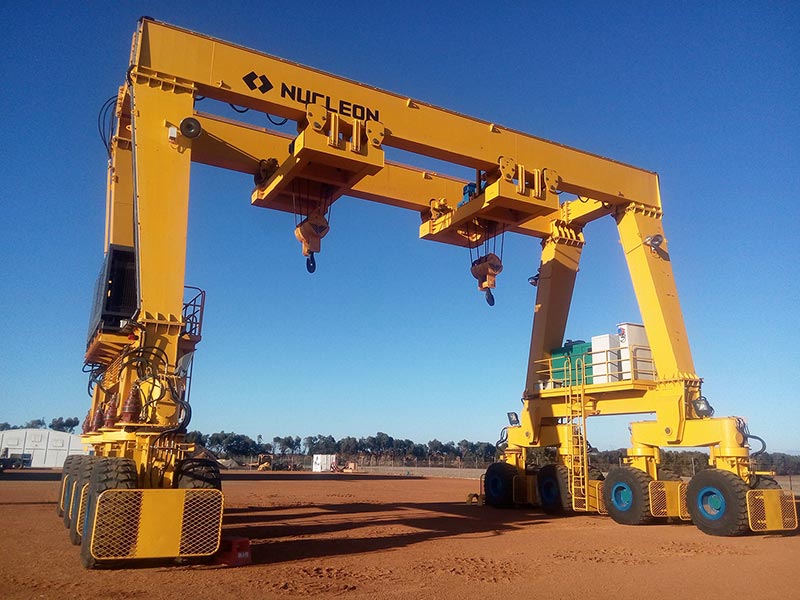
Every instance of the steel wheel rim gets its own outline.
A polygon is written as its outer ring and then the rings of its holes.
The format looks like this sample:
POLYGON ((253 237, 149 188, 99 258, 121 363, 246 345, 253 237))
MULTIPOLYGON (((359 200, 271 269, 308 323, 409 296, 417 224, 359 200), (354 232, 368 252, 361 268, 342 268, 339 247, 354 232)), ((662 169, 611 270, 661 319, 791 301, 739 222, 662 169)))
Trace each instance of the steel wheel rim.
POLYGON ((718 520, 725 514, 726 508, 726 502, 723 494, 718 488, 711 486, 707 486, 700 490, 697 497, 697 504, 701 514, 705 518, 711 520, 718 520))
POLYGON ((611 496, 612 503, 615 508, 621 511, 625 511, 629 510, 633 502, 633 493, 631 488, 627 483, 619 482, 612 485, 611 496))

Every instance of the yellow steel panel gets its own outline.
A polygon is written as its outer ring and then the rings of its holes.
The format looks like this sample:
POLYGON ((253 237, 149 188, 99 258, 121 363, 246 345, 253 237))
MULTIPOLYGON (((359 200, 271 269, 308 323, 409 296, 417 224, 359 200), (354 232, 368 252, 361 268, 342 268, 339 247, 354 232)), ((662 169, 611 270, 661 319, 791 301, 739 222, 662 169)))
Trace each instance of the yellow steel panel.
POLYGON ((178 556, 180 549, 181 528, 183 519, 184 490, 162 489, 142 490, 139 527, 137 542, 137 557, 161 557, 178 556))
POLYGON ((381 121, 391 130, 385 141, 387 145, 476 168, 488 169, 496 167, 498 155, 510 156, 530 169, 547 167, 558 171, 563 180, 562 189, 609 202, 634 201, 659 206, 658 178, 650 172, 433 106, 261 53, 165 24, 144 20, 141 26, 136 63, 138 67, 194 82, 203 95, 253 108, 298 121, 304 119, 306 102, 316 102, 339 114, 381 121), (253 77, 267 78, 254 84, 253 77))
POLYGON ((660 480, 649 482, 650 508, 651 514, 655 517, 681 517, 684 512, 681 507, 685 505, 685 485, 680 481, 675 481, 660 480))
POLYGON ((590 512, 597 512, 600 514, 607 514, 607 510, 602 495, 603 485, 603 481, 595 480, 589 480, 587 483, 587 504, 586 509, 590 512))
POLYGON ((525 392, 525 397, 536 395, 539 378, 540 361, 549 357, 552 349, 561 346, 566 325, 583 244, 583 235, 568 228, 553 224, 550 235, 543 244, 534 312, 534 325, 532 333, 525 392))
POLYGON ((748 518, 750 529, 757 532, 768 531, 793 530, 798 528, 798 523, 795 497, 792 492, 779 489, 757 489, 748 491, 746 496, 748 513, 748 518))
POLYGON ((182 489, 113 489, 103 492, 99 497, 92 530, 91 553, 97 560, 107 560, 207 556, 217 551, 220 539, 223 507, 223 497, 220 491, 213 489, 186 490, 182 489))
POLYGON ((518 475, 513 478, 512 485, 512 495, 514 503, 519 504, 528 504, 538 502, 538 494, 536 484, 536 477, 525 475, 520 476, 518 475))
POLYGON ((631 207, 618 219, 618 228, 640 311, 653 355, 653 359, 660 379, 696 377, 688 340, 666 242, 659 247, 651 248, 645 244, 646 239, 658 236, 665 240, 660 214, 631 207))
POLYGON ((112 159, 109 165, 108 182, 107 237, 106 250, 109 243, 128 247, 134 247, 134 213, 132 153, 129 141, 122 144, 114 140, 112 152, 112 159))
MULTIPOLYGON (((181 315, 183 301, 187 222, 188 218, 190 151, 186 141, 181 138, 170 141, 170 127, 177 127, 182 119, 193 115, 192 94, 162 88, 150 81, 133 85, 134 160, 136 164, 135 181, 135 207, 137 222, 136 240, 142 312, 157 315, 181 315)), ((175 348, 169 348, 170 357, 173 361, 175 348)))

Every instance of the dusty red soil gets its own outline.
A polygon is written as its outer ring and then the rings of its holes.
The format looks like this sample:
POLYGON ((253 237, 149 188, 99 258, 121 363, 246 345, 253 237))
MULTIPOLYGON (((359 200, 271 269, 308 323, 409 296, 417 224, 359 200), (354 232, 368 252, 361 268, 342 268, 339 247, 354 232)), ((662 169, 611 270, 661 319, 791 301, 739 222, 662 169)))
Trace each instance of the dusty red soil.
POLYGON ((626 599, 727 598, 781 599, 800 598, 800 534, 716 538, 705 535, 691 525, 621 526, 602 516, 549 517, 535 510, 501 510, 464 504, 465 495, 476 490, 476 480, 404 478, 351 475, 314 477, 299 473, 278 479, 225 481, 225 534, 250 537, 254 564, 236 568, 202 565, 85 571, 80 565, 78 548, 71 545, 55 509, 59 481, 20 480, 17 475, 0 478, 0 557, 0 598, 107 598, 190 599, 316 597, 453 599, 460 598, 626 599))

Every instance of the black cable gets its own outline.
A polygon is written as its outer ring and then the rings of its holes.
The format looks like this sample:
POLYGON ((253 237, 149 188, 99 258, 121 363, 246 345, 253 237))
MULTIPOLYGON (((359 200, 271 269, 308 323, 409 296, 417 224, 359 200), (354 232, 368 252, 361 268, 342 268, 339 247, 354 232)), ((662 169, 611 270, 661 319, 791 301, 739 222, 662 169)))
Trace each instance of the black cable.
POLYGON ((282 126, 288 122, 288 118, 284 118, 283 120, 279 122, 275 121, 269 113, 266 114, 268 120, 274 125, 278 126, 282 126))
POLYGON ((757 436, 748 433, 746 436, 746 440, 753 439, 757 440, 761 443, 762 447, 757 451, 750 454, 750 458, 755 458, 765 453, 767 446, 766 442, 761 438, 757 436))
POLYGON ((109 157, 111 153, 111 141, 113 134, 116 117, 115 110, 117 96, 111 96, 103 103, 99 111, 97 121, 98 132, 109 157))
POLYGON ((497 450, 499 450, 501 445, 507 442, 508 438, 508 434, 507 427, 503 427, 501 431, 500 439, 496 442, 495 446, 497 450))

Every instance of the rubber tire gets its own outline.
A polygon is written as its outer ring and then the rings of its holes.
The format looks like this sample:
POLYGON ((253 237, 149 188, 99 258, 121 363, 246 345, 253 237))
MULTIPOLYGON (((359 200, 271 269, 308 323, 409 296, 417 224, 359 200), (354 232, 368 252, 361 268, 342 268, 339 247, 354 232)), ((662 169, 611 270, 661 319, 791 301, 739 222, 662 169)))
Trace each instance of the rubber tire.
POLYGON ((757 475, 753 477, 753 481, 750 487, 752 489, 782 489, 781 485, 773 478, 768 476, 757 475))
POLYGON ((62 472, 60 484, 61 484, 59 498, 56 504, 57 515, 63 519, 64 511, 61 503, 63 498, 65 501, 64 495, 66 478, 68 473, 68 470, 70 466, 78 456, 76 455, 68 455, 65 459, 62 468, 62 472))
POLYGON ((591 465, 588 470, 588 480, 599 481, 604 481, 605 477, 600 469, 591 465))
POLYGON ((555 464, 543 465, 537 474, 537 487, 541 509, 548 514, 563 514, 572 511, 572 499, 569 484, 569 474, 566 466, 555 464))
POLYGON ((221 478, 218 464, 212 460, 206 459, 197 459, 189 458, 179 463, 176 469, 174 487, 181 489, 214 489, 221 490, 221 478))
MULTIPOLYGON (((75 496, 72 500, 70 510, 70 521, 69 534, 70 540, 73 545, 80 545, 82 532, 78 530, 78 525, 81 520, 80 507, 80 500, 83 486, 90 482, 94 466, 98 459, 93 456, 86 456, 80 463, 78 472, 75 478, 76 483, 75 488, 75 496)), ((83 506, 84 512, 86 507, 83 506)))
POLYGON ((484 483, 485 503, 496 508, 507 508, 513 506, 514 502, 513 495, 513 483, 514 477, 518 474, 515 466, 505 462, 495 462, 487 468, 484 478, 484 483))
POLYGON ((695 526, 706 534, 720 536, 739 536, 749 531, 746 498, 748 487, 742 479, 733 473, 715 468, 699 471, 689 482, 687 490, 687 499, 688 511, 695 526))
MULTIPOLYGON (((87 498, 86 516, 84 520, 84 526, 81 537, 81 547, 80 552, 82 565, 88 569, 95 568, 100 562, 91 555, 91 543, 93 532, 95 514, 99 497, 101 493, 109 489, 136 489, 138 477, 136 465, 132 459, 117 457, 108 457, 98 459, 92 472, 87 498)), ((130 536, 129 527, 126 529, 126 523, 120 523, 118 534, 130 536)), ((138 521, 138 516, 128 514, 128 518, 134 518, 138 521)))
POLYGON ((66 468, 66 473, 64 485, 66 486, 66 494, 64 504, 64 509, 62 518, 65 528, 69 529, 71 524, 71 520, 73 497, 73 489, 78 473, 83 462, 91 458, 89 455, 78 455, 66 468))
POLYGON ((650 511, 649 484, 653 479, 646 473, 631 466, 621 466, 610 470, 603 484, 603 499, 608 512, 615 522, 626 525, 645 525, 653 522, 654 518, 650 511))
POLYGON ((663 468, 659 467, 657 470, 657 480, 662 481, 682 481, 682 478, 669 468, 663 468))

